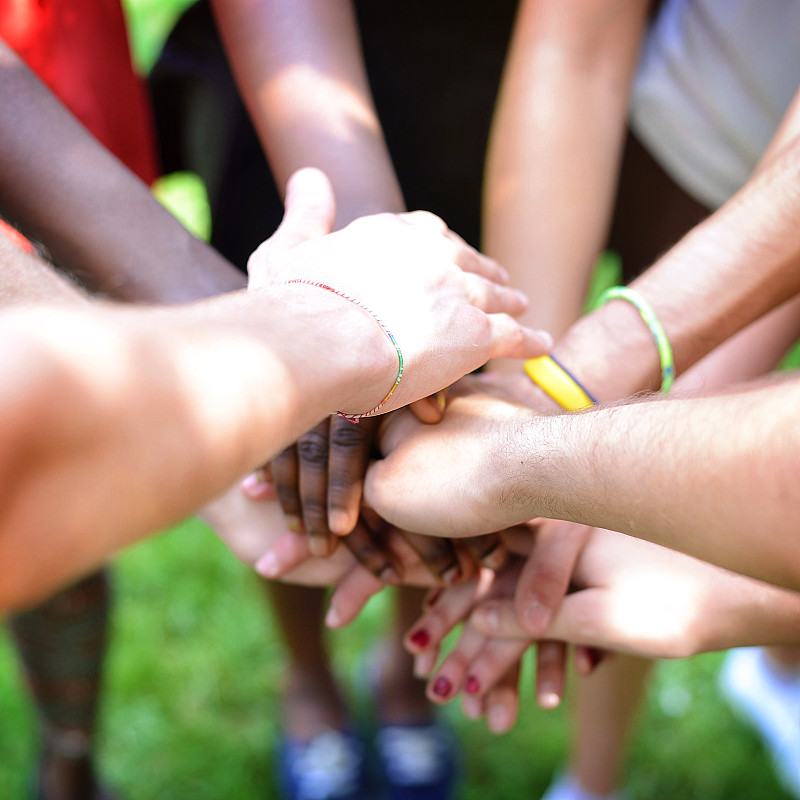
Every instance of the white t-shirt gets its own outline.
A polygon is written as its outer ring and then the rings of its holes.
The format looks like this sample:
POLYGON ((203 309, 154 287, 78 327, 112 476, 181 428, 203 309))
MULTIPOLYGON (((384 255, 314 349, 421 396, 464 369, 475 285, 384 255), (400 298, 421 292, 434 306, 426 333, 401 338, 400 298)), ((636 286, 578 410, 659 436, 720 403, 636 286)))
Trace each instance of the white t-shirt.
POLYGON ((646 38, 632 96, 630 118, 631 128, 666 172, 694 198, 713 209, 725 202, 749 177, 800 85, 800 0, 666 0, 646 38))

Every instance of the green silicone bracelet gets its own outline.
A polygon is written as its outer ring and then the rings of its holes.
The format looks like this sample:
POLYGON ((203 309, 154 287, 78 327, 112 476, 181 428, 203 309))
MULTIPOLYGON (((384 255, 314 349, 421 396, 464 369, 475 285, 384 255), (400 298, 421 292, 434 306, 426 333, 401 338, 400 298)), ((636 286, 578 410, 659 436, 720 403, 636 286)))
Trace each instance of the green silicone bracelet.
POLYGON ((634 306, 648 327, 655 340, 660 360, 662 377, 661 392, 668 393, 674 380, 675 372, 673 353, 669 340, 663 327, 649 303, 641 294, 631 288, 622 286, 616 286, 610 288, 603 293, 597 303, 598 308, 613 299, 625 300, 634 306))

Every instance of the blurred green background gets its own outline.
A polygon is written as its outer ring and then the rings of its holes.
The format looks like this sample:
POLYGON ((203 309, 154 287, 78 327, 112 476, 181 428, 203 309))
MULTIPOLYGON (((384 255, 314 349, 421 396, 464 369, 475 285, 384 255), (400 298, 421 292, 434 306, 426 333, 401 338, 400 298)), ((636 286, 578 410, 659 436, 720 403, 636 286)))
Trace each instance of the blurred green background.
MULTIPOLYGON (((272 751, 278 733, 280 677, 284 659, 258 580, 237 562, 199 520, 191 520, 130 550, 114 561, 115 605, 97 755, 104 775, 128 800, 251 800, 276 797, 271 776, 272 751)), ((711 655, 659 665, 631 749, 625 784, 628 796, 637 800, 744 800, 785 797, 774 778, 765 754, 752 733, 737 723, 718 695, 715 680, 722 655, 711 655)), ((562 759, 568 735, 566 710, 543 712, 532 703, 530 663, 524 676, 521 720, 511 733, 496 738, 481 724, 466 720, 455 705, 444 712, 461 738, 465 774, 459 798, 538 798, 562 759)), ((0 634, 0 800, 26 798, 36 756, 35 719, 21 683, 13 650, 5 633, 0 634)), ((364 717, 370 713, 369 699, 356 679, 360 663, 379 637, 390 607, 380 595, 354 625, 331 638, 335 661, 364 717)), ((127 0, 135 58, 144 71, 154 62, 164 37, 188 0, 127 0)), ((159 197, 199 234, 207 236, 209 223, 202 185, 191 174, 168 177, 156 188, 159 197)))

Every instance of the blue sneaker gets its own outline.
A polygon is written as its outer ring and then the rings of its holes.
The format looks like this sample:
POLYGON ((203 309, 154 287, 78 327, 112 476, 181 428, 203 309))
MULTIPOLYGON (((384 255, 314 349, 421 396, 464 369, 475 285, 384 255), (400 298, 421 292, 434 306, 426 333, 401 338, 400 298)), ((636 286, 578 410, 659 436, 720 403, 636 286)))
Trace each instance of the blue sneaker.
POLYGON ((330 729, 317 735, 310 742, 301 742, 287 738, 282 740, 277 753, 277 769, 281 795, 286 800, 368 800, 364 753, 364 749, 359 739, 351 733, 330 729))
POLYGON ((374 742, 378 776, 382 787, 381 800, 447 800, 452 796, 456 780, 456 749, 454 740, 449 730, 440 722, 434 721, 420 724, 386 725, 379 727, 374 742))

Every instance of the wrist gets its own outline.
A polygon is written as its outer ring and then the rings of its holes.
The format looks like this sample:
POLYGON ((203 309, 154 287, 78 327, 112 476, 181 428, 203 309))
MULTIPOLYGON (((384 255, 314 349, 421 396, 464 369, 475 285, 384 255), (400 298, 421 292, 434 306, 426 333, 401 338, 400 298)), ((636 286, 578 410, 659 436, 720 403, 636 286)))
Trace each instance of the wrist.
POLYGON ((600 403, 621 399, 643 391, 657 391, 661 384, 660 360, 652 336, 633 305, 625 302, 611 302, 577 321, 554 347, 553 353, 600 403))
POLYGON ((327 413, 363 414, 379 405, 396 384, 398 376, 398 350, 377 317, 354 298, 350 298, 324 286, 297 282, 269 288, 275 302, 287 310, 292 320, 284 320, 292 333, 280 337, 288 366, 295 372, 296 380, 308 396, 317 396, 324 400, 327 413))

